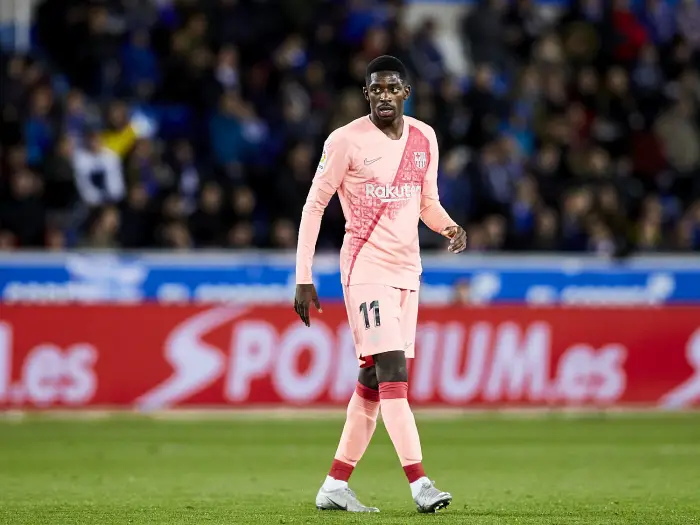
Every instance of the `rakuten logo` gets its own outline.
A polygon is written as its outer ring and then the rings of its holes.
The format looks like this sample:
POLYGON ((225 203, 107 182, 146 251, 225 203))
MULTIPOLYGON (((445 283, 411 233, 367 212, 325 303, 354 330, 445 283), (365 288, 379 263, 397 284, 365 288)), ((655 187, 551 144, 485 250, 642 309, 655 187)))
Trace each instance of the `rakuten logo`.
POLYGON ((377 198, 382 202, 392 202, 409 200, 416 196, 420 195, 422 186, 418 185, 405 184, 394 186, 388 184, 384 185, 378 185, 366 183, 365 188, 367 197, 377 198))

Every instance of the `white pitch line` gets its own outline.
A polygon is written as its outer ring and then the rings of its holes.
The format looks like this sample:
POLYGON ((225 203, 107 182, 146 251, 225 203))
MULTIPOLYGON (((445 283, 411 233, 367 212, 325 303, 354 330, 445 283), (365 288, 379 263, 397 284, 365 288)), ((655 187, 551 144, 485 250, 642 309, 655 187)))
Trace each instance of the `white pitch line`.
MULTIPOLYGON (((60 409, 52 410, 22 411, 16 410, 0 411, 0 422, 11 423, 34 421, 64 420, 70 421, 134 420, 183 421, 247 420, 329 420, 344 419, 346 410, 342 408, 294 408, 282 407, 265 409, 179 409, 142 412, 131 410, 98 410, 90 409, 70 410, 60 409)), ((467 418, 492 420, 505 419, 544 419, 548 418, 571 419, 588 419, 597 417, 616 418, 645 418, 654 417, 669 418, 700 417, 700 410, 666 411, 651 408, 608 409, 532 408, 477 409, 447 408, 415 408, 414 412, 418 420, 455 420, 467 418)))

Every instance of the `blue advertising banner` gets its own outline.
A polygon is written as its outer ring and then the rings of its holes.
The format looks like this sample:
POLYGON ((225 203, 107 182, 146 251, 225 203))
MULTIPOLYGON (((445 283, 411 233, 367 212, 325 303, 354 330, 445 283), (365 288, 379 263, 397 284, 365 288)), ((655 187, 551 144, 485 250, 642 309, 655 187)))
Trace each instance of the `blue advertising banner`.
MULTIPOLYGON (((142 253, 123 254, 85 253, 55 254, 12 253, 0 255, 0 300, 5 303, 128 302, 155 301, 165 303, 234 302, 254 302, 268 304, 291 303, 294 292, 294 254, 199 252, 195 254, 142 253)), ((458 290, 464 301, 479 304, 497 303, 508 304, 700 304, 700 256, 676 257, 665 256, 637 258, 621 261, 555 256, 467 256, 425 256, 420 299, 425 303, 446 304, 454 301, 458 290)), ((343 300, 337 256, 317 255, 314 265, 314 275, 321 300, 343 300)))

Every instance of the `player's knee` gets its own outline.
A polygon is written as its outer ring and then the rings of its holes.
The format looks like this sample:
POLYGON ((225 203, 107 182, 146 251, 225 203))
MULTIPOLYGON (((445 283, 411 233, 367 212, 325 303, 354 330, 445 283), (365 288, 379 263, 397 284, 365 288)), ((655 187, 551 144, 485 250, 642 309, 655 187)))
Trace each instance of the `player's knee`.
POLYGON ((358 382, 364 386, 373 390, 379 390, 377 375, 376 370, 376 365, 371 367, 365 368, 360 369, 358 377, 358 382))
POLYGON ((406 359, 403 351, 391 351, 374 356, 376 373, 378 383, 393 382, 407 382, 408 378, 406 359))

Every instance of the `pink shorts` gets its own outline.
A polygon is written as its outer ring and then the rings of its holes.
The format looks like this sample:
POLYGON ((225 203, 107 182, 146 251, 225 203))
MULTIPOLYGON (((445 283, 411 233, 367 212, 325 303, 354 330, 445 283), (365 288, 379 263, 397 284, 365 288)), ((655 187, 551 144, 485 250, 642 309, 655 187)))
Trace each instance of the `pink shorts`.
POLYGON ((390 286, 375 284, 358 284, 343 287, 346 308, 350 327, 352 331, 356 352, 361 368, 369 367, 374 364, 373 355, 385 352, 401 350, 405 352, 406 358, 413 358, 415 353, 414 343, 416 331, 418 308, 418 291, 394 288, 390 286))

